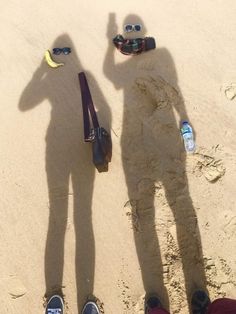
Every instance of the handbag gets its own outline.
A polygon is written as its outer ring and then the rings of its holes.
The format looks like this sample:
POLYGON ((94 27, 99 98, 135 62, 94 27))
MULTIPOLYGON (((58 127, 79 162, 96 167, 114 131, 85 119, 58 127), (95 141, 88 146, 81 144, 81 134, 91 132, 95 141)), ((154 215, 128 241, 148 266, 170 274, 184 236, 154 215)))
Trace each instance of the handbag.
POLYGON ((82 103, 83 112, 84 134, 84 141, 92 143, 92 155, 93 162, 99 173, 100 172, 108 172, 108 164, 111 160, 112 154, 112 146, 111 137, 109 133, 102 127, 100 127, 97 116, 92 99, 87 80, 84 72, 80 72, 78 75, 80 84, 82 103), (92 123, 92 128, 91 125, 91 121, 92 123))

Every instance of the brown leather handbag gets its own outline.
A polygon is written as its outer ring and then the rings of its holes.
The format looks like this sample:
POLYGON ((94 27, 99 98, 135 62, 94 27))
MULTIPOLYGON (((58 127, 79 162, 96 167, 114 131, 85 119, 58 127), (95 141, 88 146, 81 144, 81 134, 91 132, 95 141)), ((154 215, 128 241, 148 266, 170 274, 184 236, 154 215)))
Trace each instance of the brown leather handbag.
POLYGON ((102 127, 100 127, 94 106, 86 77, 84 72, 78 73, 80 85, 82 102, 83 113, 84 131, 84 142, 91 142, 92 144, 93 163, 99 172, 108 172, 108 164, 111 160, 112 154, 112 144, 110 134, 102 127), (91 120, 93 127, 91 127, 90 120, 91 120))

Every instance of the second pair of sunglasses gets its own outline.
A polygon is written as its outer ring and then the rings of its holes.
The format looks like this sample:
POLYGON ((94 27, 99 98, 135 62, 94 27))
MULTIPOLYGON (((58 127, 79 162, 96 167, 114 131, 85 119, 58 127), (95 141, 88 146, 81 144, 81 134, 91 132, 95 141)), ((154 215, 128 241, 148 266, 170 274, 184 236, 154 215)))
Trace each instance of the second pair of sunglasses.
POLYGON ((67 54, 71 53, 71 48, 67 47, 63 47, 65 48, 53 48, 53 54, 58 55, 62 53, 65 55, 69 55, 67 54))
POLYGON ((137 31, 135 32, 140 31, 141 31, 142 27, 140 24, 125 24, 124 27, 124 31, 127 32, 137 31))

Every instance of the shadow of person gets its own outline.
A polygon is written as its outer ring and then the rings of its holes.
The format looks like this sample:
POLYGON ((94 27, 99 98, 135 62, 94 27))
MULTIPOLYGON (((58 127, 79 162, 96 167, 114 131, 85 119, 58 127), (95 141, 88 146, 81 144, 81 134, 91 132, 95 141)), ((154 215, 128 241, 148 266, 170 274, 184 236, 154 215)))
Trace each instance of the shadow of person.
MULTIPOLYGON (((188 120, 188 118, 183 99, 178 89, 177 75, 172 57, 166 48, 160 48, 135 56, 123 56, 116 50, 112 43, 112 39, 117 33, 114 14, 110 14, 107 33, 109 41, 108 48, 104 62, 104 72, 108 79, 112 81, 116 89, 123 89, 124 97, 123 124, 121 139, 122 158, 129 198, 132 206, 134 237, 137 253, 142 275, 143 283, 146 294, 158 293, 166 308, 170 307, 163 277, 163 265, 160 246, 155 225, 155 213, 161 209, 155 210, 154 200, 161 200, 162 204, 169 205, 173 213, 179 250, 182 261, 182 265, 185 281, 185 288, 189 304, 192 291, 195 287, 206 289, 206 284, 200 235, 196 215, 190 195, 188 185, 185 162, 186 158, 180 136, 179 127, 175 116, 179 116, 179 121, 188 120), (115 61, 115 57, 127 59, 119 63, 115 61)), ((146 32, 144 25, 140 18, 135 15, 128 15, 125 19, 124 24, 129 23, 133 24, 137 23, 143 25, 142 32, 138 37, 144 37, 146 32)), ((171 244, 167 242, 167 257, 165 262, 167 268, 174 265, 175 261, 171 254, 171 244)), ((174 279, 167 276, 168 285, 174 279)), ((164 217, 158 217, 162 222, 164 217)), ((158 233, 162 236, 162 230, 158 233)))
MULTIPOLYGON (((95 247, 91 213, 93 188, 95 172, 95 168, 91 160, 92 155, 90 144, 84 144, 83 137, 83 123, 81 97, 77 72, 82 71, 82 66, 77 56, 76 50, 68 34, 63 34, 55 40, 53 47, 71 47, 72 53, 68 55, 61 55, 53 57, 59 62, 64 62, 65 66, 55 69, 50 68, 44 60, 22 93, 19 104, 19 109, 23 111, 30 110, 46 99, 51 103, 51 117, 46 136, 46 168, 50 207, 49 222, 45 254, 45 270, 46 292, 47 297, 56 292, 61 293, 62 287, 64 256, 64 241, 67 223, 68 211, 68 196, 73 194, 74 223, 76 238, 76 280, 79 312, 87 296, 93 294, 95 254, 95 247), (72 193, 69 193, 69 183, 71 179, 72 185, 72 193)), ((109 132, 111 120, 111 112, 95 80, 90 73, 86 72, 87 77, 98 113, 98 117, 109 132)))

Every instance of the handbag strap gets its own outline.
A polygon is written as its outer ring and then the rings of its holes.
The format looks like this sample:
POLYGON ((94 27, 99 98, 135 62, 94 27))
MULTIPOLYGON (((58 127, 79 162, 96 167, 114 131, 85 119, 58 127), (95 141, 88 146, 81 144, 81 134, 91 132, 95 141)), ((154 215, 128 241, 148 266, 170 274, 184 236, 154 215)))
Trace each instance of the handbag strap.
POLYGON ((84 72, 80 72, 78 75, 80 84, 82 101, 83 114, 84 128, 84 140, 87 141, 91 141, 90 122, 89 113, 92 120, 93 126, 95 128, 99 128, 99 124, 94 106, 91 95, 86 77, 84 72))

